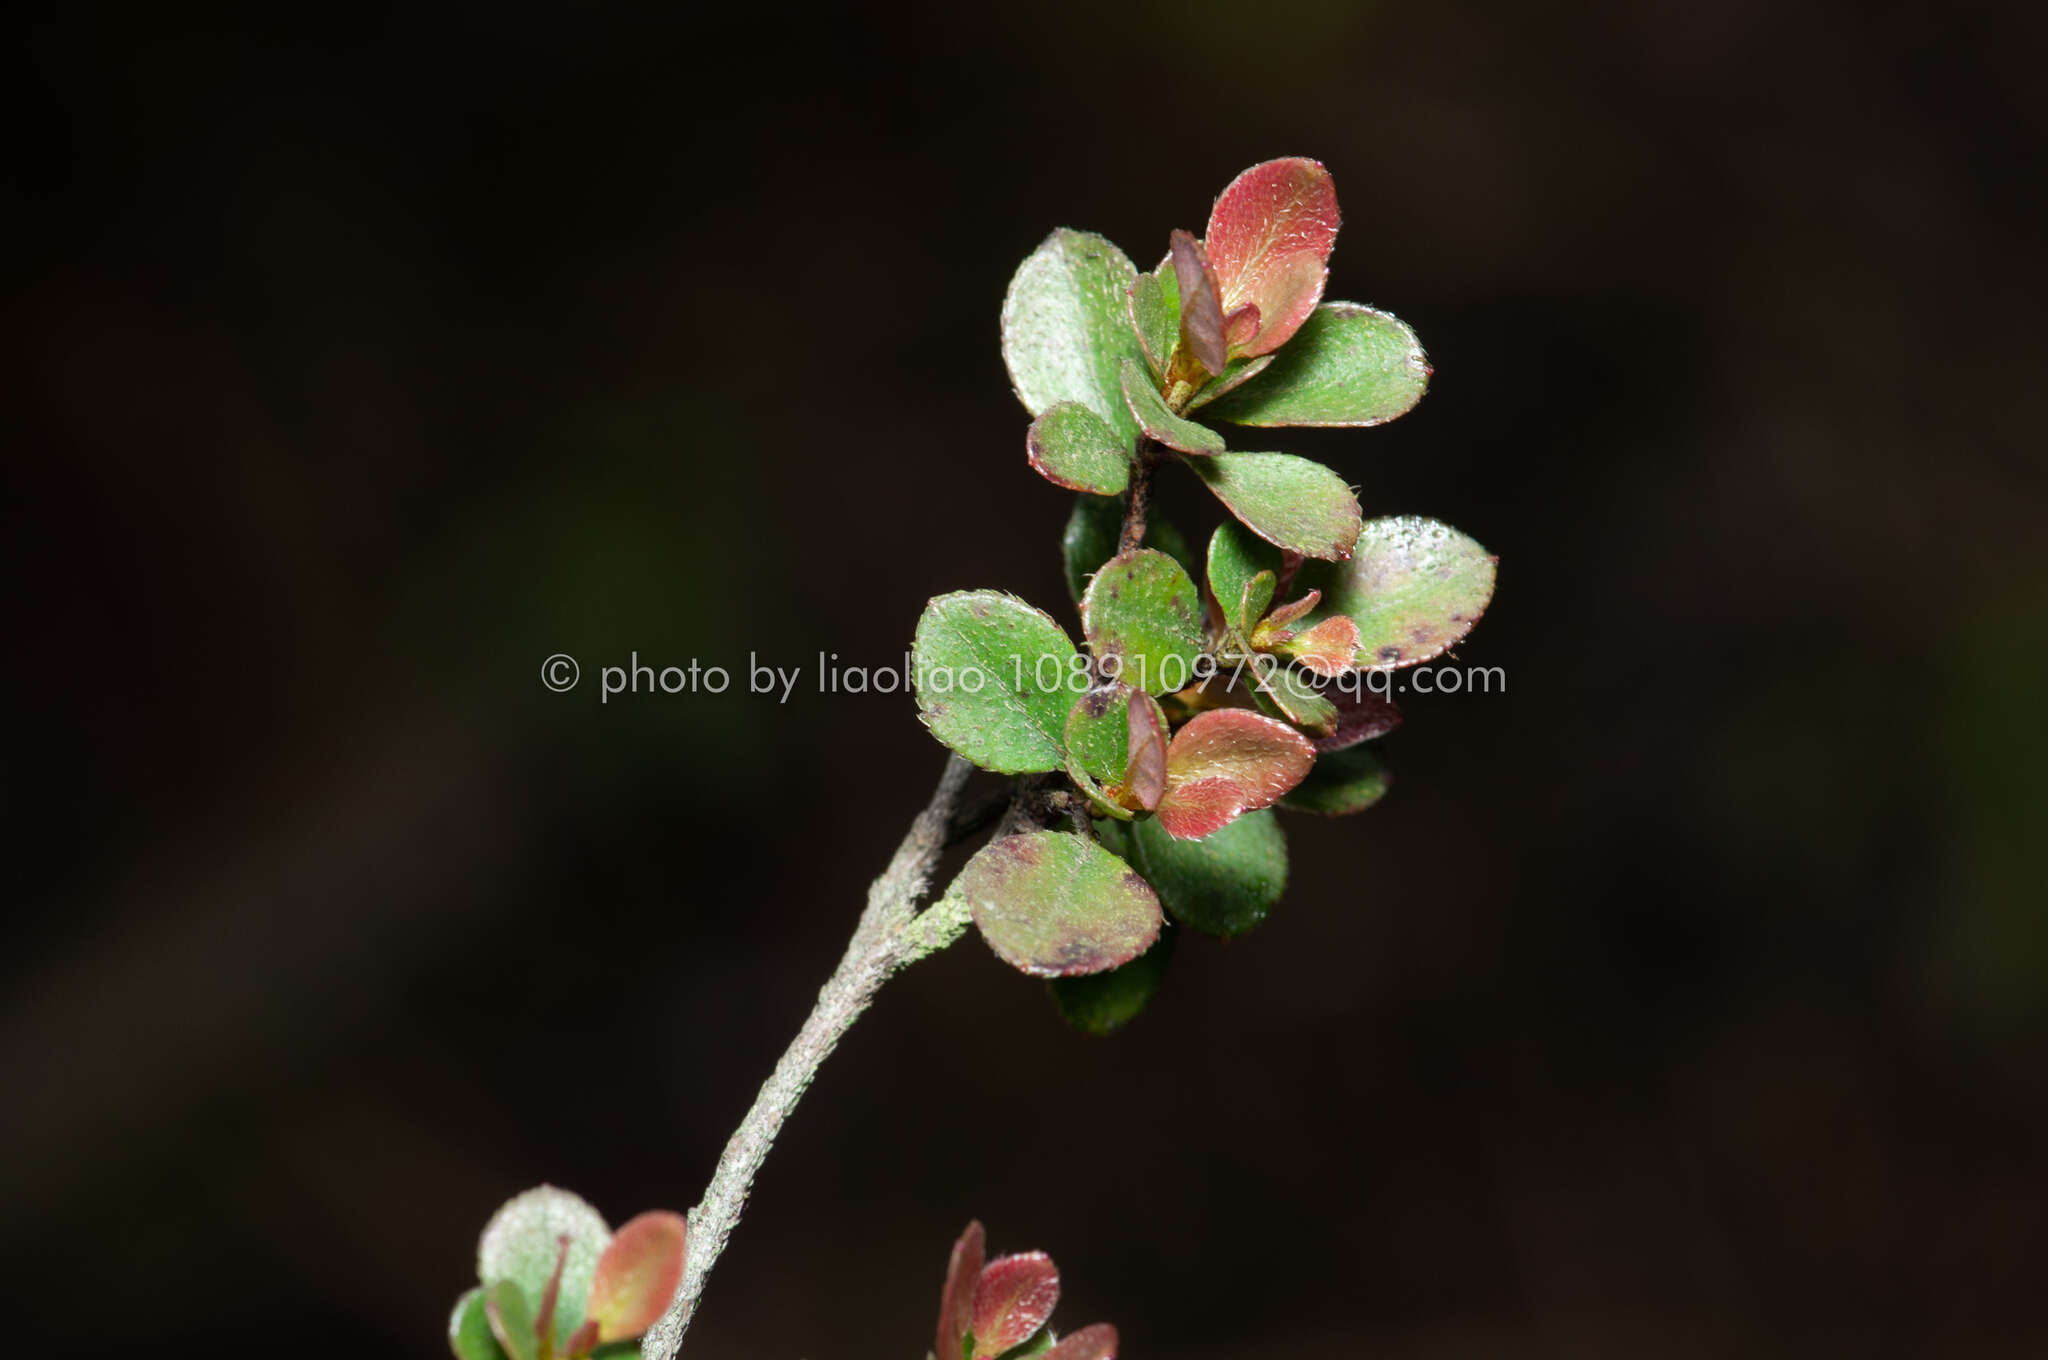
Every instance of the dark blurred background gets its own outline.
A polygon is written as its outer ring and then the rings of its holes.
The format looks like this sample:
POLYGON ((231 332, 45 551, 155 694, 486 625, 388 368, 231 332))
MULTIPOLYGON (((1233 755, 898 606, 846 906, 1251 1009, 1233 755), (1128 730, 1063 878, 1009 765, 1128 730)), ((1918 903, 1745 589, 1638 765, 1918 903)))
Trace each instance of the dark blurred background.
POLYGON ((2039 8, 1715 2, 1547 7, 1149 4, 1106 10, 343 9, 230 25, 152 11, 51 10, 17 31, 9 259, 8 633, 13 681, 0 1163, 11 1318, 44 1348, 431 1354, 497 1201, 544 1178, 578 1189, 612 1216, 688 1204, 822 979, 942 758, 903 697, 597 696, 598 666, 894 661, 928 595, 1001 586, 1065 612, 1055 541, 1070 499, 1029 474, 995 335, 1008 274, 1053 225, 1098 229, 1148 263, 1243 165, 1282 153, 1323 158, 1346 210, 1330 294, 1390 307, 1417 327, 1438 370, 1429 399, 1394 427, 1274 436, 1345 471, 1369 512, 1440 516, 1501 554, 1500 591, 1460 659, 1506 669, 1508 693, 1411 700, 1389 800, 1358 820, 1291 823, 1294 885, 1268 925, 1229 945, 1188 938, 1156 1007, 1114 1040, 1081 1039, 973 937, 891 984, 798 1111, 713 1282, 690 1355, 803 1358, 922 1355, 951 1238, 978 1214, 1000 1249, 1050 1249, 1067 1277, 1066 1325, 1113 1319, 1131 1357, 2042 1354, 2047 1346, 2048 953, 2041 856, 2048 672, 2039 8), (548 693, 538 666, 557 651, 583 663, 574 693, 548 693))

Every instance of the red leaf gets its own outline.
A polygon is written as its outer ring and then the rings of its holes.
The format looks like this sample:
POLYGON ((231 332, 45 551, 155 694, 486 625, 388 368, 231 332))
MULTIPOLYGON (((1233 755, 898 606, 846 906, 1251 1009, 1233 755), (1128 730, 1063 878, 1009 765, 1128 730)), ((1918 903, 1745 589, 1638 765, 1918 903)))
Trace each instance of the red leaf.
POLYGON ((1044 1252, 1031 1252, 997 1258, 982 1270, 975 1296, 973 1319, 975 1358, 997 1356, 1029 1339, 1049 1318, 1059 1298, 1059 1281, 1056 1266, 1044 1252))
POLYGON ((1111 1324, 1099 1323, 1081 1329, 1068 1335, 1043 1355, 1039 1360, 1115 1360, 1118 1343, 1117 1331, 1111 1324))
POLYGON ((1121 789, 1146 810, 1156 808, 1163 793, 1167 763, 1168 735, 1163 723, 1163 716, 1157 703, 1144 701, 1134 696, 1127 709, 1127 763, 1121 789))
POLYGON ((1264 618, 1264 625, 1279 629, 1311 612, 1320 601, 1321 591, 1312 589, 1301 598, 1272 608, 1264 618))
POLYGON ((1338 713, 1335 728, 1327 735, 1312 740, 1317 753, 1333 752, 1384 736, 1402 723, 1402 715, 1392 701, 1367 689, 1353 690, 1348 685, 1333 687, 1324 692, 1335 703, 1338 713))
POLYGON ((983 1226, 976 1220, 970 1222, 952 1249, 945 1283, 937 1329, 936 1360, 962 1360, 966 1335, 973 1322, 976 1291, 985 1255, 985 1238, 983 1226))
POLYGON ((572 1358, 586 1356, 595 1348, 599 1341, 600 1330, 597 1319, 588 1319, 567 1339, 562 1354, 572 1358))
POLYGON ((1359 627, 1349 616, 1338 615, 1327 618, 1313 627, 1290 638, 1282 649, 1310 671, 1325 678, 1334 678, 1349 671, 1355 659, 1359 637, 1359 627))
POLYGON ((1183 344, 1209 374, 1220 374, 1226 365, 1228 349, 1225 328, 1225 314, 1219 292, 1219 282, 1205 258, 1200 244, 1186 231, 1176 230, 1169 237, 1181 304, 1181 335, 1183 344))
POLYGON ((1271 352, 1290 339, 1319 302, 1327 275, 1327 263, 1340 220, 1333 180, 1321 163, 1303 158, 1284 158, 1255 165, 1238 176, 1215 201, 1203 243, 1219 286, 1226 315, 1247 304, 1258 306, 1261 323, 1255 339, 1234 352, 1255 356, 1271 352))
POLYGON ((535 1319, 535 1329, 537 1336, 552 1337, 562 1274, 565 1268, 571 1242, 570 1235, 560 1234, 557 1238, 558 1252, 555 1267, 543 1291, 540 1307, 535 1319))
POLYGON ((1224 334, 1228 349, 1241 353, 1257 334, 1260 326, 1260 310, 1258 305, 1247 303, 1228 313, 1224 319, 1224 334))
POLYGON ((650 1211, 636 1216, 619 1229, 598 1260, 587 1298, 586 1315, 597 1324, 603 1343, 640 1336, 664 1314, 680 1285, 685 1264, 687 1225, 682 1215, 666 1211, 650 1211))
POLYGON ((1270 806, 1305 777, 1314 763, 1314 749, 1306 738, 1281 722, 1243 709, 1217 709, 1196 715, 1175 735, 1169 749, 1166 785, 1157 812, 1162 828, 1177 839, 1199 839, 1221 829, 1242 813, 1270 806))

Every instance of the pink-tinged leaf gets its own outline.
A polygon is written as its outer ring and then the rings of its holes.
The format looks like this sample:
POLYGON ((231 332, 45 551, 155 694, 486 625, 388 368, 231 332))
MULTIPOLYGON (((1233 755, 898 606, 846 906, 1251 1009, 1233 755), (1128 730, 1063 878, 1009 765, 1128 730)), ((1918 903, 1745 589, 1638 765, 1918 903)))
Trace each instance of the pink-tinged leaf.
POLYGON ((995 1357, 1025 1342, 1047 1322, 1059 1298, 1059 1277, 1051 1258, 1041 1251, 1005 1256, 989 1262, 982 1271, 976 1292, 973 1317, 974 1357, 995 1357))
POLYGON ((1391 700, 1371 691, 1346 684, 1328 687, 1328 696, 1333 700, 1337 715, 1333 729, 1326 735, 1312 739, 1318 754, 1328 754, 1381 737, 1400 725, 1404 718, 1391 700))
POLYGON ((998 957, 1020 971, 1043 978, 1106 972, 1140 955, 1157 939, 1163 920, 1157 896, 1142 877, 1094 841, 1066 832, 1045 831, 1012 835, 988 844, 966 863, 951 889, 968 900, 977 929, 998 957))
MULTIPOLYGON (((1311 612, 1319 602, 1321 597, 1320 591, 1310 590, 1303 597, 1272 608, 1263 621, 1264 625, 1276 629, 1283 628, 1311 612)), ((1296 562, 1300 560, 1297 555, 1296 562)))
POLYGON ((1118 1335, 1113 1325, 1099 1322, 1069 1334, 1041 1356, 1039 1360, 1115 1360, 1118 1344, 1118 1335))
POLYGON ((1245 812, 1270 806, 1308 774, 1316 754, 1308 739, 1279 721, 1242 709, 1218 709, 1196 715, 1174 737, 1170 745, 1165 789, 1156 812, 1162 828, 1177 839, 1200 839, 1219 830, 1245 812))
POLYGON ((976 1220, 970 1222, 952 1249, 943 1291, 937 1330, 935 1354, 938 1360, 966 1360, 966 1335, 973 1323, 975 1297, 985 1255, 985 1236, 983 1226, 976 1220))
POLYGON ((589 1292, 586 1315, 598 1325, 604 1343, 639 1336, 664 1314, 680 1284, 685 1264, 687 1224, 681 1214, 652 1210, 635 1217, 620 1228, 600 1258, 589 1292))
POLYGON ((1360 635, 1356 623, 1346 616, 1333 616, 1292 637, 1280 649, 1315 675, 1332 678, 1350 671, 1360 635))
POLYGON ((1163 796, 1169 741, 1164 715, 1156 702, 1130 702, 1127 712, 1127 763, 1120 791, 1140 807, 1149 810, 1155 808, 1163 796))
POLYGON ((1287 342, 1315 309, 1327 279, 1327 264, 1340 219, 1333 180, 1322 164, 1305 158, 1286 158, 1255 165, 1238 176, 1215 201, 1204 241, 1208 262, 1216 277, 1225 315, 1249 304, 1259 308, 1260 324, 1255 338, 1232 352, 1254 355, 1268 354, 1287 342))
POLYGON ((558 1237, 558 1248, 556 1264, 543 1291, 539 1310, 535 1319, 535 1330, 538 1335, 554 1335, 555 1319, 563 1271, 566 1265, 571 1242, 570 1235, 563 1234, 558 1237))
POLYGON ((1227 345, 1234 351, 1241 352, 1245 346, 1249 345, 1257 334, 1260 326, 1260 310, 1257 305, 1248 303, 1227 314, 1224 321, 1224 332, 1227 345))
POLYGON ((1227 362, 1228 348, 1225 327, 1225 312, 1216 277, 1205 258, 1200 244, 1187 231, 1175 230, 1169 239, 1181 305, 1180 328, 1182 346, 1197 360, 1208 375, 1222 374, 1227 362))
POLYGON ((563 1353, 572 1360, 577 1360, 590 1354, 599 1343, 600 1328, 596 1319, 589 1319, 573 1333, 565 1344, 563 1353))

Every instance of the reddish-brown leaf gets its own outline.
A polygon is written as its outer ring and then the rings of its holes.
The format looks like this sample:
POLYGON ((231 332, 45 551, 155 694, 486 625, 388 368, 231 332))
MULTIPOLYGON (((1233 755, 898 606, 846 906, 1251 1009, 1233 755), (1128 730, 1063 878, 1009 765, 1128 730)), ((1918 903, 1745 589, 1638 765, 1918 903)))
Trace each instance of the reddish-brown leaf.
POLYGON ((1402 714, 1390 699, 1364 688, 1355 689, 1349 684, 1329 687, 1325 692, 1338 709, 1335 726, 1328 735, 1312 739, 1319 754, 1335 752, 1382 736, 1402 724, 1402 714))
POLYGON ((1176 230, 1170 236, 1171 252, 1181 303, 1181 342, 1210 375, 1220 374, 1226 365, 1228 350, 1225 326, 1225 313, 1216 277, 1203 254, 1202 246, 1186 231, 1176 230))
POLYGON ((1356 654, 1360 631, 1354 621, 1345 616, 1333 616, 1290 638, 1282 650, 1311 672, 1326 678, 1333 678, 1350 671, 1356 654))
POLYGON ((1196 715, 1175 735, 1170 745, 1165 789, 1156 811, 1162 828, 1177 839, 1200 839, 1222 828, 1244 812, 1270 806, 1306 776, 1314 761, 1314 749, 1306 738, 1283 723, 1243 709, 1217 709, 1196 715))
POLYGON ((602 1342, 609 1342, 639 1336, 664 1314, 681 1282, 685 1263, 687 1226, 683 1216, 669 1211, 649 1211, 624 1223, 599 1258, 589 1292, 585 1315, 597 1324, 602 1342))
POLYGON ((1320 591, 1310 590, 1304 597, 1272 608, 1265 617, 1264 624, 1273 628, 1282 628, 1312 611, 1321 599, 1320 591))
POLYGON ((1040 1251, 1000 1257, 983 1268, 975 1296, 972 1328, 976 1360, 1000 1355, 1030 1338, 1049 1318, 1059 1298, 1059 1275, 1050 1257, 1040 1251))
POLYGON ((985 1254, 985 1236, 983 1226, 976 1220, 971 1221, 953 1247, 943 1291, 937 1328, 935 1353, 938 1360, 962 1360, 966 1336, 973 1323, 975 1298, 985 1254))
POLYGON ((1158 703, 1132 701, 1127 710, 1128 737, 1127 742, 1128 759, 1120 791, 1148 811, 1157 806, 1164 791, 1169 736, 1158 703))
POLYGON ((1203 244, 1220 289, 1225 315, 1249 304, 1259 308, 1260 324, 1255 338, 1232 352, 1253 355, 1270 353, 1291 338, 1319 302, 1327 275, 1327 263, 1340 220, 1333 180, 1321 163, 1304 158, 1285 158, 1257 164, 1239 175, 1215 201, 1203 244))
POLYGON ((1039 1360, 1115 1360, 1119 1336, 1112 1324, 1100 1323, 1085 1327, 1066 1336, 1042 1356, 1039 1360))

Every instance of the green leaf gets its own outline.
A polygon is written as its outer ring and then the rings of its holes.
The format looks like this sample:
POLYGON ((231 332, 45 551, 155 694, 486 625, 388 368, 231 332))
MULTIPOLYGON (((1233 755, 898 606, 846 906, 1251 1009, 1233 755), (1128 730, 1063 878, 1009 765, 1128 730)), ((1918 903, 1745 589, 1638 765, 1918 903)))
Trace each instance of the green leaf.
POLYGON ((1198 389, 1187 403, 1187 410, 1191 411, 1202 408, 1237 388, 1266 369, 1274 361, 1274 356, 1269 354, 1255 357, 1233 359, 1228 363, 1223 373, 1198 389))
POLYGON ((1288 866, 1284 833, 1272 811, 1253 811, 1200 841, 1177 840, 1155 821, 1139 821, 1129 825, 1098 823, 1102 841, 1151 882, 1166 910, 1178 921, 1205 933, 1225 937, 1240 935, 1262 922, 1284 891, 1288 866))
POLYGON ((681 1283, 685 1262, 686 1222, 679 1213, 649 1210, 623 1224, 599 1259, 588 1294, 588 1314, 598 1325, 598 1341, 607 1342, 640 1336, 664 1314, 681 1283))
POLYGON ((1143 362, 1144 355, 1129 321, 1126 295, 1137 274, 1134 266, 1111 242, 1093 234, 1059 228, 1022 263, 1011 281, 1002 309, 1002 348, 1015 392, 1034 417, 1063 401, 1080 402, 1107 423, 1127 451, 1135 446, 1137 428, 1119 393, 1121 365, 1127 359, 1143 362))
POLYGON ((1308 778, 1282 798, 1280 806, 1287 809, 1328 816, 1346 815, 1364 810, 1378 801, 1386 793, 1390 776, 1383 762, 1366 747, 1353 747, 1320 755, 1308 778))
POLYGON ((503 1204, 487 1225, 479 1241, 478 1276, 487 1291, 503 1281, 515 1285, 527 1307, 541 1299, 555 1270, 559 1254, 558 1240, 565 1235, 570 1244, 561 1279, 553 1329, 557 1344, 567 1338, 583 1322, 585 1301, 598 1260, 613 1236, 603 1219, 591 1205, 570 1192, 544 1185, 524 1192, 503 1204))
MULTIPOLYGON (((1086 1034, 1104 1036, 1119 1030, 1142 1011, 1161 986, 1171 954, 1176 933, 1171 928, 1163 929, 1156 943, 1136 959, 1108 972, 1082 977, 1053 979, 1048 985, 1057 1010, 1068 1024, 1086 1034)), ((1122 828, 1119 823, 1104 823, 1108 826, 1122 828)))
POLYGON ((1162 920, 1157 896, 1127 864, 1092 842, 1070 833, 1044 831, 1008 836, 983 848, 963 868, 953 887, 968 899, 975 923, 994 952, 1015 969, 1038 976, 1067 976, 1103 972, 1136 958, 1156 940, 1162 920))
POLYGON ((1031 467, 1047 480, 1071 490, 1108 496, 1121 493, 1128 484, 1131 459, 1116 433, 1087 407, 1076 402, 1062 402, 1050 407, 1033 421, 1027 432, 1027 457, 1031 467))
POLYGON ((458 1360, 506 1360, 504 1351, 492 1333, 486 1311, 484 1289, 477 1287, 469 1290, 458 1300, 449 1320, 448 1335, 451 1351, 458 1360))
MULTIPOLYGON (((1124 508, 1120 500, 1101 496, 1085 495, 1078 497, 1062 534, 1062 556, 1065 576, 1074 602, 1078 605, 1085 594, 1088 578, 1116 553, 1124 508)), ((1168 553, 1193 575, 1193 557, 1182 533, 1155 510, 1149 517, 1143 546, 1168 553)))
POLYGON ((1155 379, 1163 379, 1178 335, 1180 310, 1177 277, 1170 266, 1163 266, 1159 270, 1138 275, 1128 294, 1128 308, 1131 324, 1155 379))
POLYGON ((1121 389, 1128 408, 1140 428, 1158 444, 1189 454, 1212 455, 1224 452, 1226 445, 1222 437, 1213 430, 1174 414, 1168 407, 1142 364, 1126 359, 1122 372, 1121 389))
POLYGON ((1207 576, 1211 593, 1231 626, 1247 633, 1271 603, 1281 563, 1281 553, 1240 524, 1225 521, 1212 535, 1207 554, 1207 576))
POLYGON ((1012 595, 986 590, 953 593, 930 600, 921 616, 913 643, 913 677, 921 718, 940 741, 980 767, 1002 773, 1027 773, 1059 769, 1066 715, 1075 694, 1086 687, 1086 677, 1072 643, 1054 620, 1012 595))
POLYGON ((1168 722, 1156 699, 1114 680, 1083 693, 1069 713, 1065 734, 1067 770, 1103 813, 1127 821, 1134 810, 1155 807, 1163 790, 1168 722))
POLYGON ((1191 577, 1173 557, 1155 550, 1141 549, 1114 558, 1095 574, 1082 600, 1081 613, 1085 636, 1104 673, 1151 694, 1167 693, 1186 686, 1194 676, 1195 665, 1202 652, 1200 595, 1191 577))
POLYGON ((1411 328, 1391 315, 1356 303, 1323 303, 1264 371, 1250 377, 1208 408, 1213 417, 1248 426, 1371 426, 1389 421, 1411 410, 1423 396, 1432 369, 1411 328))
POLYGON ((513 1360, 538 1360, 539 1347, 537 1326, 527 1297, 517 1283, 509 1279, 502 1279, 484 1289, 484 1301, 487 1320, 497 1344, 513 1360))
POLYGON ((1411 516, 1374 519, 1364 526, 1349 563, 1305 565, 1299 585, 1321 589, 1322 598, 1310 621, 1341 615, 1354 619, 1360 630, 1356 664, 1363 667, 1404 667, 1433 659, 1466 635, 1487 607, 1495 585, 1495 560, 1474 540, 1434 520, 1411 516))
POLYGON ((1330 469, 1306 459, 1278 453, 1227 453, 1185 460, 1240 521, 1271 543, 1309 558, 1340 559, 1350 552, 1358 534, 1361 517, 1359 507, 1348 486, 1330 469))
POLYGON ((1258 680, 1253 684, 1253 694, 1260 707, 1317 736, 1326 736, 1334 731, 1339 717, 1339 706, 1307 677, 1275 658, 1277 664, 1260 664, 1258 680))

